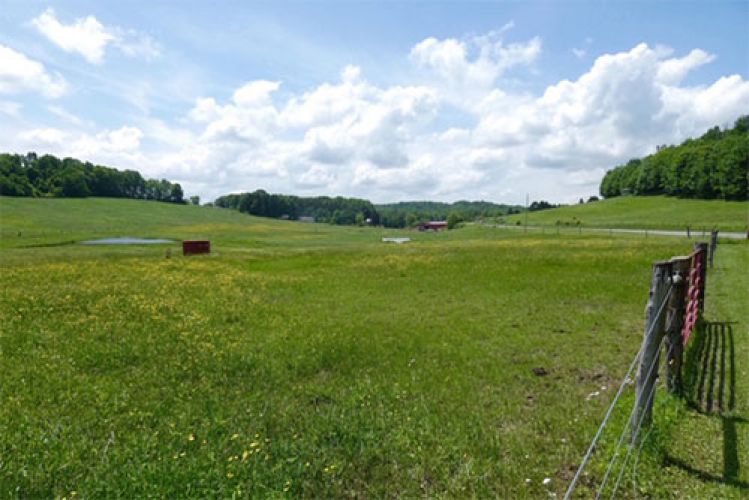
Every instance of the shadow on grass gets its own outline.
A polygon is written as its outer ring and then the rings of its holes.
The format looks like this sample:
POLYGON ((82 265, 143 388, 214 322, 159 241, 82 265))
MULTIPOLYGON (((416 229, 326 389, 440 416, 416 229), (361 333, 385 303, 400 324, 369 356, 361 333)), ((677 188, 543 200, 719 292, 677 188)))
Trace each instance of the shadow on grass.
POLYGON ((688 404, 693 410, 708 415, 714 415, 722 420, 723 434, 723 475, 719 476, 700 470, 677 458, 666 454, 665 461, 666 465, 675 466, 703 481, 722 483, 743 489, 749 490, 749 483, 739 480, 740 464, 738 454, 738 444, 736 426, 749 423, 744 417, 729 415, 736 407, 736 392, 735 388, 736 374, 734 336, 731 322, 702 322, 694 333, 693 343, 687 351, 684 365, 683 392, 688 404))

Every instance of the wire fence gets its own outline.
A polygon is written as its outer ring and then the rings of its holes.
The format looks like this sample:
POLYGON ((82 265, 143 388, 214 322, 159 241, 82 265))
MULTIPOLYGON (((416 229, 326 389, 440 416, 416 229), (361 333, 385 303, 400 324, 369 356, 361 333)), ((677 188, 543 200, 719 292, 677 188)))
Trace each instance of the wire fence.
POLYGON ((691 255, 684 257, 675 257, 670 260, 654 264, 642 344, 632 361, 569 485, 564 496, 565 500, 571 498, 579 484, 608 427, 617 408, 621 403, 627 387, 632 384, 632 375, 637 368, 634 404, 609 452, 602 478, 598 481, 588 479, 587 484, 595 493, 595 498, 615 498, 628 472, 632 482, 633 496, 637 496, 637 469, 644 446, 653 430, 652 419, 652 409, 656 398, 657 382, 662 350, 664 349, 668 391, 675 393, 680 393, 682 359, 684 349, 704 309, 706 266, 708 262, 712 263, 717 244, 717 232, 714 232, 710 246, 706 243, 696 243, 691 255))

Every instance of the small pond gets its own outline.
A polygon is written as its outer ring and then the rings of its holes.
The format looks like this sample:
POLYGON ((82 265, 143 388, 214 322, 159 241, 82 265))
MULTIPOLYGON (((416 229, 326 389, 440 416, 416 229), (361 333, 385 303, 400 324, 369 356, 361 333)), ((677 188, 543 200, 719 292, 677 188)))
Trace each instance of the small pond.
POLYGON ((81 241, 80 244, 87 245, 130 245, 153 244, 161 244, 174 243, 174 240, 153 238, 143 238, 121 237, 116 238, 108 238, 93 240, 81 241))

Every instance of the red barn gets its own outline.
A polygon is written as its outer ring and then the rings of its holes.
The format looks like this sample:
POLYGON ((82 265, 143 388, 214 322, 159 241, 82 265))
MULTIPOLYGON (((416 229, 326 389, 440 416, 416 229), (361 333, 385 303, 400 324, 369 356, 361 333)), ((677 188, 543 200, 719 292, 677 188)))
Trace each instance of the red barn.
POLYGON ((430 221, 420 224, 417 228, 421 231, 439 231, 447 228, 447 221, 430 221))

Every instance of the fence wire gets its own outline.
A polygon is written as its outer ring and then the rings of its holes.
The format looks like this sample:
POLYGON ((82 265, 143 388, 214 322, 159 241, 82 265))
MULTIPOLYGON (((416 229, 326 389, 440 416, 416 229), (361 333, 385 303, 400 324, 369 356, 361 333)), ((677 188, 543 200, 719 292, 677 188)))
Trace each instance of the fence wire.
MULTIPOLYGON (((606 486, 609 476, 618 460, 619 455, 619 451, 630 428, 632 419, 633 419, 637 410, 638 406, 634 405, 620 435, 614 450, 612 458, 609 462, 603 479, 596 493, 596 499, 600 498, 606 486)), ((659 356, 655 356, 648 369, 647 379, 649 379, 659 362, 659 356)), ((631 431, 635 436, 633 439, 636 439, 636 434, 638 432, 646 412, 641 415, 637 430, 631 431)), ((656 388, 656 384, 653 384, 646 406, 649 405, 656 388)), ((658 348, 659 353, 665 340, 665 336, 660 342, 658 348)))
MULTIPOLYGON (((598 429, 585 454, 577 471, 564 496, 564 500, 570 499, 581 476, 584 469, 590 460, 595 449, 596 445, 609 421, 615 407, 624 391, 628 381, 631 380, 631 376, 633 371, 641 357, 645 346, 643 342, 631 363, 619 387, 615 396, 609 406, 603 420, 598 429)), ((654 318, 644 336, 646 338, 651 335, 673 291, 673 284, 671 284, 667 292, 661 302, 654 318)), ((651 371, 658 357, 657 355, 651 364, 651 371)), ((656 386, 655 383, 651 392, 651 398, 656 386)), ((625 427, 629 425, 628 422, 625 427)))
MULTIPOLYGON (((611 499, 615 498, 616 493, 626 470, 628 462, 634 448, 640 433, 646 412, 643 412, 639 420, 635 429, 633 429, 632 442, 629 447, 615 484, 612 490, 611 499)), ((650 406, 655 394, 657 384, 654 383, 648 396, 646 406, 650 406)), ((645 441, 644 439, 638 442, 636 460, 638 460, 645 441)), ((673 350, 673 344, 666 355, 667 359, 670 356, 673 350)), ((658 350, 660 350, 665 339, 664 336, 659 345, 658 350)), ((657 355, 651 367, 657 365, 658 358, 657 355)))

